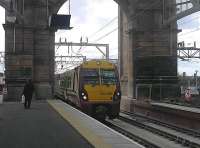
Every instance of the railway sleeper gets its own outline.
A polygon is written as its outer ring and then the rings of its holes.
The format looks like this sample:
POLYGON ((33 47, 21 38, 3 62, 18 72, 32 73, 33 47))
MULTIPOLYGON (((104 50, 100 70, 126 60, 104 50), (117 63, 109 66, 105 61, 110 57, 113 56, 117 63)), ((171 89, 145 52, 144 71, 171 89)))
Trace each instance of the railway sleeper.
POLYGON ((180 131, 181 132, 197 138, 200 138, 200 132, 195 131, 191 129, 189 129, 182 127, 177 127, 176 125, 168 124, 162 122, 152 118, 141 115, 128 112, 124 111, 121 112, 128 115, 129 115, 133 117, 135 117, 144 118, 144 119, 156 124, 160 125, 173 129, 177 131, 180 131))
POLYGON ((190 141, 181 137, 168 133, 152 127, 147 125, 145 125, 137 121, 127 118, 120 116, 120 120, 121 119, 126 122, 130 123, 143 129, 147 130, 151 132, 159 135, 165 137, 170 140, 180 144, 184 146, 185 145, 189 145, 189 147, 194 148, 200 148, 200 145, 190 141))

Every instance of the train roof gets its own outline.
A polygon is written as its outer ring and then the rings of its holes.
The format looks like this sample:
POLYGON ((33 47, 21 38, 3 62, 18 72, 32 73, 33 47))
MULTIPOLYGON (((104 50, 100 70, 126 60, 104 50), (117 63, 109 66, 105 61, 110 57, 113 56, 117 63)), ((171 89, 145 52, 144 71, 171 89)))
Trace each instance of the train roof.
POLYGON ((112 63, 108 61, 104 60, 93 60, 89 61, 86 61, 81 64, 80 67, 85 68, 98 68, 96 67, 100 68, 111 69, 115 68, 115 65, 112 63))
POLYGON ((86 61, 84 62, 80 65, 74 68, 74 69, 68 70, 62 73, 56 74, 55 75, 56 78, 63 77, 66 75, 73 74, 73 73, 77 67, 78 68, 80 67, 83 68, 87 68, 91 69, 89 68, 94 69, 92 68, 96 69, 94 68, 110 69, 115 69, 116 66, 112 62, 104 60, 89 60, 91 61, 86 61))

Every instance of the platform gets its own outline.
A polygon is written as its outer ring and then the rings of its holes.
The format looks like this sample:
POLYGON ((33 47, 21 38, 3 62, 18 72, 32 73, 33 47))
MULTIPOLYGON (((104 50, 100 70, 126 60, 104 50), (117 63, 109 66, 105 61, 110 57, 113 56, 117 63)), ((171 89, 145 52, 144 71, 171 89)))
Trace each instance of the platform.
POLYGON ((134 113, 145 116, 147 116, 150 118, 166 123, 188 129, 194 130, 200 132, 200 108, 189 107, 178 105, 171 104, 162 102, 154 102, 150 100, 138 100, 129 98, 125 96, 122 96, 123 98, 121 102, 121 111, 124 111, 134 113))
POLYGON ((144 147, 107 127, 101 123, 77 110, 59 100, 52 100, 50 101, 34 101, 32 104, 31 109, 24 109, 23 104, 18 102, 10 103, 5 103, 0 106, 0 147, 5 148, 56 148, 67 148, 65 147, 74 148, 90 148, 94 147, 99 148, 122 148, 141 148, 144 147))
POLYGON ((188 112, 196 113, 200 114, 200 108, 189 107, 185 106, 177 105, 166 103, 156 102, 152 102, 151 105, 154 106, 159 106, 167 108, 172 109, 180 110, 188 112))

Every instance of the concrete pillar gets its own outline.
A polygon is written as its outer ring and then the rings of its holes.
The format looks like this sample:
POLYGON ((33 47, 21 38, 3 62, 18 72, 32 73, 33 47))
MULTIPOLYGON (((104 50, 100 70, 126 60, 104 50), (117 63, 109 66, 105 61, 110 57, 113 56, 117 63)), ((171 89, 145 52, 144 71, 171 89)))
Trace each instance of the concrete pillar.
POLYGON ((32 28, 25 27, 25 28, 20 25, 12 24, 6 24, 4 25, 5 33, 5 75, 8 92, 7 98, 4 99, 7 100, 19 100, 21 97, 22 90, 26 79, 32 79, 33 75, 33 39, 32 28))
POLYGON ((127 60, 128 58, 128 72, 127 70, 128 74, 128 98, 132 99, 135 98, 135 38, 134 34, 135 30, 134 29, 133 22, 131 21, 129 22, 128 23, 128 29, 127 31, 129 39, 128 41, 129 41, 128 56, 127 60))
MULTIPOLYGON (((171 22, 170 25, 164 25, 164 21, 168 19, 172 16, 176 14, 176 10, 175 5, 171 5, 175 2, 170 0, 165 1, 153 0, 145 1, 141 0, 136 3, 133 0, 130 4, 128 8, 130 13, 126 19, 123 19, 127 16, 123 15, 120 15, 120 23, 123 27, 120 26, 120 33, 122 35, 119 41, 120 43, 120 53, 124 52, 120 56, 123 62, 127 59, 126 55, 128 55, 127 66, 122 66, 119 72, 122 72, 122 76, 125 75, 125 71, 127 71, 128 79, 127 85, 128 87, 128 97, 135 97, 135 89, 137 86, 138 90, 137 95, 142 98, 146 98, 159 99, 163 97, 168 97, 177 95, 178 86, 177 85, 177 58, 176 54, 177 32, 177 27, 176 22, 171 22), (129 43, 124 39, 125 33, 129 35, 129 43), (123 28, 128 29, 125 32, 123 28)), ((126 90, 123 87, 122 90, 126 90)))
POLYGON ((51 98, 53 94, 54 70, 54 42, 55 38, 54 35, 54 31, 52 31, 48 29, 39 29, 37 28, 34 32, 35 39, 34 40, 34 70, 33 75, 35 83, 36 89, 36 97, 40 99, 44 99, 51 98))
POLYGON ((126 23, 127 25, 127 19, 126 15, 122 12, 120 8, 119 9, 119 40, 119 59, 120 63, 119 68, 120 77, 122 93, 123 96, 127 96, 128 84, 128 62, 127 58, 128 56, 128 52, 127 52, 129 48, 129 36, 127 32, 127 28, 128 30, 126 23))
POLYGON ((23 87, 27 79, 32 79, 34 83, 36 92, 36 98, 40 99, 44 99, 51 98, 53 89, 54 73, 54 31, 47 28, 42 28, 30 26, 25 26, 13 24, 6 24, 4 25, 6 41, 5 47, 6 51, 5 58, 6 58, 5 63, 6 81, 8 89, 8 93, 7 100, 18 100, 21 98, 20 96, 23 90, 23 87))
MULTIPOLYGON (((46 1, 39 1, 35 3, 34 1, 27 1, 19 0, 14 4, 14 8, 19 13, 11 15, 16 15, 16 21, 11 23, 7 21, 4 25, 5 33, 5 48, 6 56, 5 67, 6 73, 5 73, 7 88, 8 86, 8 95, 6 100, 11 100, 13 101, 21 99, 21 92, 22 94, 24 84, 27 79, 32 79, 34 83, 35 87, 36 99, 48 99, 52 98, 53 93, 54 75, 54 48, 55 30, 51 30, 48 26, 48 21, 47 9, 48 9, 46 1)), ((10 12, 6 11, 6 16, 11 14, 10 12)))

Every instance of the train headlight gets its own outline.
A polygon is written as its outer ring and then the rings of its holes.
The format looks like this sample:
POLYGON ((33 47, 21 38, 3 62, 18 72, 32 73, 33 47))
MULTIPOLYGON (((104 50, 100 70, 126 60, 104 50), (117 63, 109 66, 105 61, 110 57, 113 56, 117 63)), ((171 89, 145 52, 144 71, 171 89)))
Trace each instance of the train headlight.
POLYGON ((116 101, 120 100, 121 98, 121 92, 120 91, 116 91, 113 97, 113 100, 116 101))
POLYGON ((119 96, 121 95, 120 92, 117 92, 116 95, 119 96))
POLYGON ((87 100, 87 96, 85 94, 83 97, 84 100, 87 100))
POLYGON ((88 96, 86 91, 84 90, 83 89, 80 93, 80 95, 79 95, 82 100, 87 101, 88 100, 88 96))

